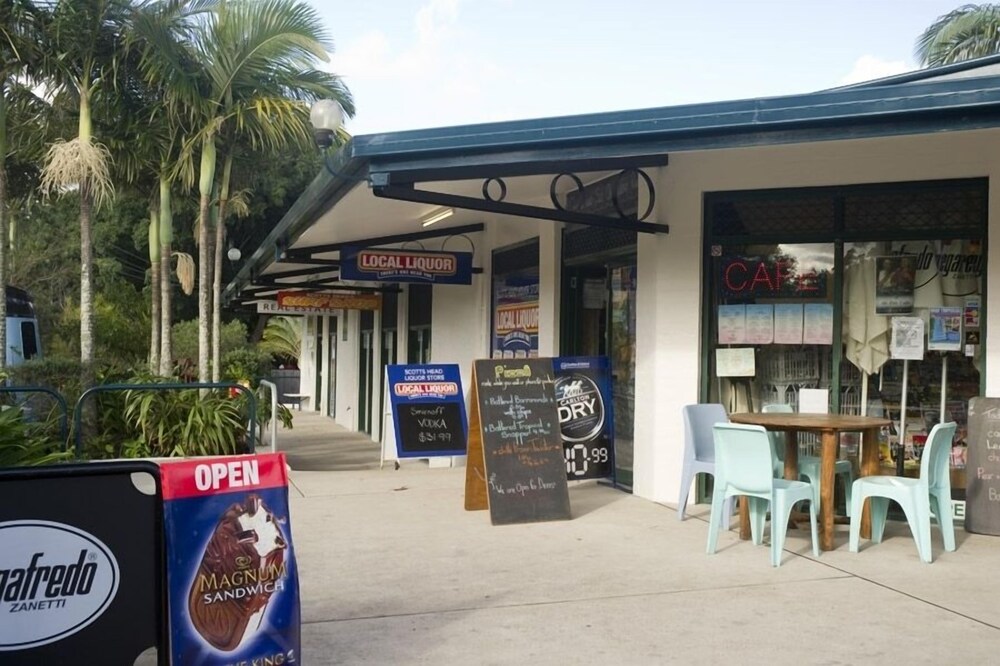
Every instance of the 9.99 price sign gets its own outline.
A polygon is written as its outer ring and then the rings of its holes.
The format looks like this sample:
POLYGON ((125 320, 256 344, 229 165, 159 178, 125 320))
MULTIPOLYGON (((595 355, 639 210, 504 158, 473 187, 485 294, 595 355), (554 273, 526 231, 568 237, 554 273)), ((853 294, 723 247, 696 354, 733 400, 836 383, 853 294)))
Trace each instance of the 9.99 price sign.
POLYGON ((565 456, 568 481, 609 477, 613 470, 613 421, 611 409, 610 375, 607 357, 562 357, 554 360, 556 375, 555 392, 565 456))

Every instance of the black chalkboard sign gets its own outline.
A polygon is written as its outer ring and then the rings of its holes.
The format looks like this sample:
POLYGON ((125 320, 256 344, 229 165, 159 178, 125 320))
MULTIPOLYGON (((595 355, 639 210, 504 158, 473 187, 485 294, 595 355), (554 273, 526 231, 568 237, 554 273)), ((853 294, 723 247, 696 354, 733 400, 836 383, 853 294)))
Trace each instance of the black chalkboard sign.
POLYGON ((476 385, 491 522, 495 525, 565 519, 570 519, 570 511, 565 461, 555 394, 555 376, 551 359, 476 360, 476 385))
POLYGON ((458 446, 460 450, 464 450, 464 424, 461 404, 456 403, 420 404, 401 404, 395 414, 401 436, 396 445, 405 453, 415 453, 425 455, 442 450, 449 450, 458 446))
POLYGON ((1000 398, 977 397, 970 400, 968 414, 968 430, 969 434, 966 473, 967 482, 965 518, 964 523, 967 531, 986 535, 1000 535, 1000 398))

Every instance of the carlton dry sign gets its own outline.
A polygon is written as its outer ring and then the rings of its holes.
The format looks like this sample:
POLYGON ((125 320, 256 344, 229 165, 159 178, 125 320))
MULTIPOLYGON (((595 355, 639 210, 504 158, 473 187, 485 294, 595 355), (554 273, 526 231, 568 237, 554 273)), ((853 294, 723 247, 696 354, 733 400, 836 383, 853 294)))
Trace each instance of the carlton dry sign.
POLYGON ((120 580, 118 563, 110 549, 96 537, 70 525, 44 520, 17 520, 0 523, 0 619, 0 652, 28 649, 59 641, 80 631, 99 618, 108 608, 116 596, 120 580))
POLYGON ((341 250, 341 279, 393 282, 449 284, 471 284, 472 266, 472 253, 463 252, 415 251, 349 247, 341 250))

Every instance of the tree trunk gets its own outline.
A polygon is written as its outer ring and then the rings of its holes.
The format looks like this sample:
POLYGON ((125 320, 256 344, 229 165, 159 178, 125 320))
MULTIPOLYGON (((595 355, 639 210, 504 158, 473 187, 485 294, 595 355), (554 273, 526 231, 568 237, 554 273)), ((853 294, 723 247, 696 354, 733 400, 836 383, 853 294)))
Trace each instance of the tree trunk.
POLYGON ((85 181, 80 184, 80 209, 81 269, 80 298, 80 358, 86 378, 84 389, 89 388, 92 377, 92 371, 94 339, 93 282, 92 272, 93 262, 92 239, 92 215, 93 201, 89 182, 85 181))
POLYGON ((160 357, 161 345, 160 336, 161 316, 160 255, 159 226, 159 213, 154 207, 150 207, 149 236, 149 254, 151 265, 150 293, 151 299, 151 315, 150 319, 151 329, 149 364, 150 371, 154 374, 158 373, 160 369, 160 357))
POLYGON ((212 187, 214 181, 216 162, 216 148, 213 137, 209 137, 203 142, 201 160, 199 190, 200 194, 198 240, 198 263, 199 323, 198 327, 199 353, 199 382, 205 383, 210 380, 209 364, 210 348, 210 281, 211 277, 210 264, 210 210, 212 187))
POLYGON ((161 345, 159 375, 164 376, 172 376, 173 372, 172 345, 172 296, 171 259, 173 231, 172 226, 172 210, 170 181, 162 174, 166 173, 165 168, 161 170, 160 183, 159 228, 159 241, 161 245, 160 257, 161 319, 160 339, 161 345))
POLYGON ((218 212, 216 223, 215 236, 212 311, 212 382, 219 382, 221 373, 221 310, 222 274, 226 228, 226 209, 228 202, 233 159, 231 151, 225 158, 219 197, 218 212))

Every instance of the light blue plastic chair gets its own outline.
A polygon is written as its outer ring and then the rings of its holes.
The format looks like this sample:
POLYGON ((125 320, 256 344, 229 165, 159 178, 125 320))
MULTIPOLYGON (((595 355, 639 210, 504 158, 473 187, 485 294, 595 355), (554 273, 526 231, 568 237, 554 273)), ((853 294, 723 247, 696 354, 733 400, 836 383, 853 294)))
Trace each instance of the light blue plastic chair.
POLYGON ((920 558, 927 563, 932 562, 930 517, 932 513, 941 527, 945 551, 951 552, 956 549, 951 503, 950 471, 949 467, 951 447, 956 429, 955 422, 934 425, 930 433, 922 456, 919 478, 888 476, 871 476, 859 478, 854 483, 852 515, 849 546, 850 552, 859 552, 861 506, 866 498, 871 498, 872 543, 880 543, 883 537, 889 500, 895 500, 903 509, 915 541, 920 558))
MULTIPOLYGON (((685 431, 684 454, 680 492, 678 504, 678 518, 683 521, 692 482, 699 472, 715 476, 716 465, 715 450, 712 427, 717 423, 728 423, 729 419, 725 408, 720 404, 691 404, 682 408, 685 431)), ((732 500, 728 500, 726 508, 726 529, 728 529, 733 506, 732 500)))
MULTIPOLYGON (((807 479, 814 486, 816 494, 814 499, 818 508, 820 500, 821 474, 821 458, 814 456, 804 455, 800 453, 798 457, 798 467, 799 477, 807 479)), ((835 463, 835 478, 843 476, 845 489, 845 510, 847 516, 851 516, 852 485, 854 480, 853 469, 851 461, 837 459, 835 463)), ((772 447, 778 460, 775 466, 775 476, 780 477, 784 475, 785 434, 777 432, 768 432, 772 442, 772 447)), ((793 413, 792 405, 785 404, 767 404, 762 407, 762 413, 793 413)))
POLYGON ((764 525, 769 504, 771 513, 771 566, 780 566, 790 513, 794 505, 801 501, 808 501, 809 509, 813 555, 819 557, 819 546, 817 530, 817 512, 813 487, 810 483, 773 477, 774 461, 767 432, 760 426, 736 424, 716 424, 714 428, 716 471, 707 548, 707 553, 715 553, 724 504, 734 496, 743 495, 748 497, 752 538, 755 544, 762 543, 764 525))

